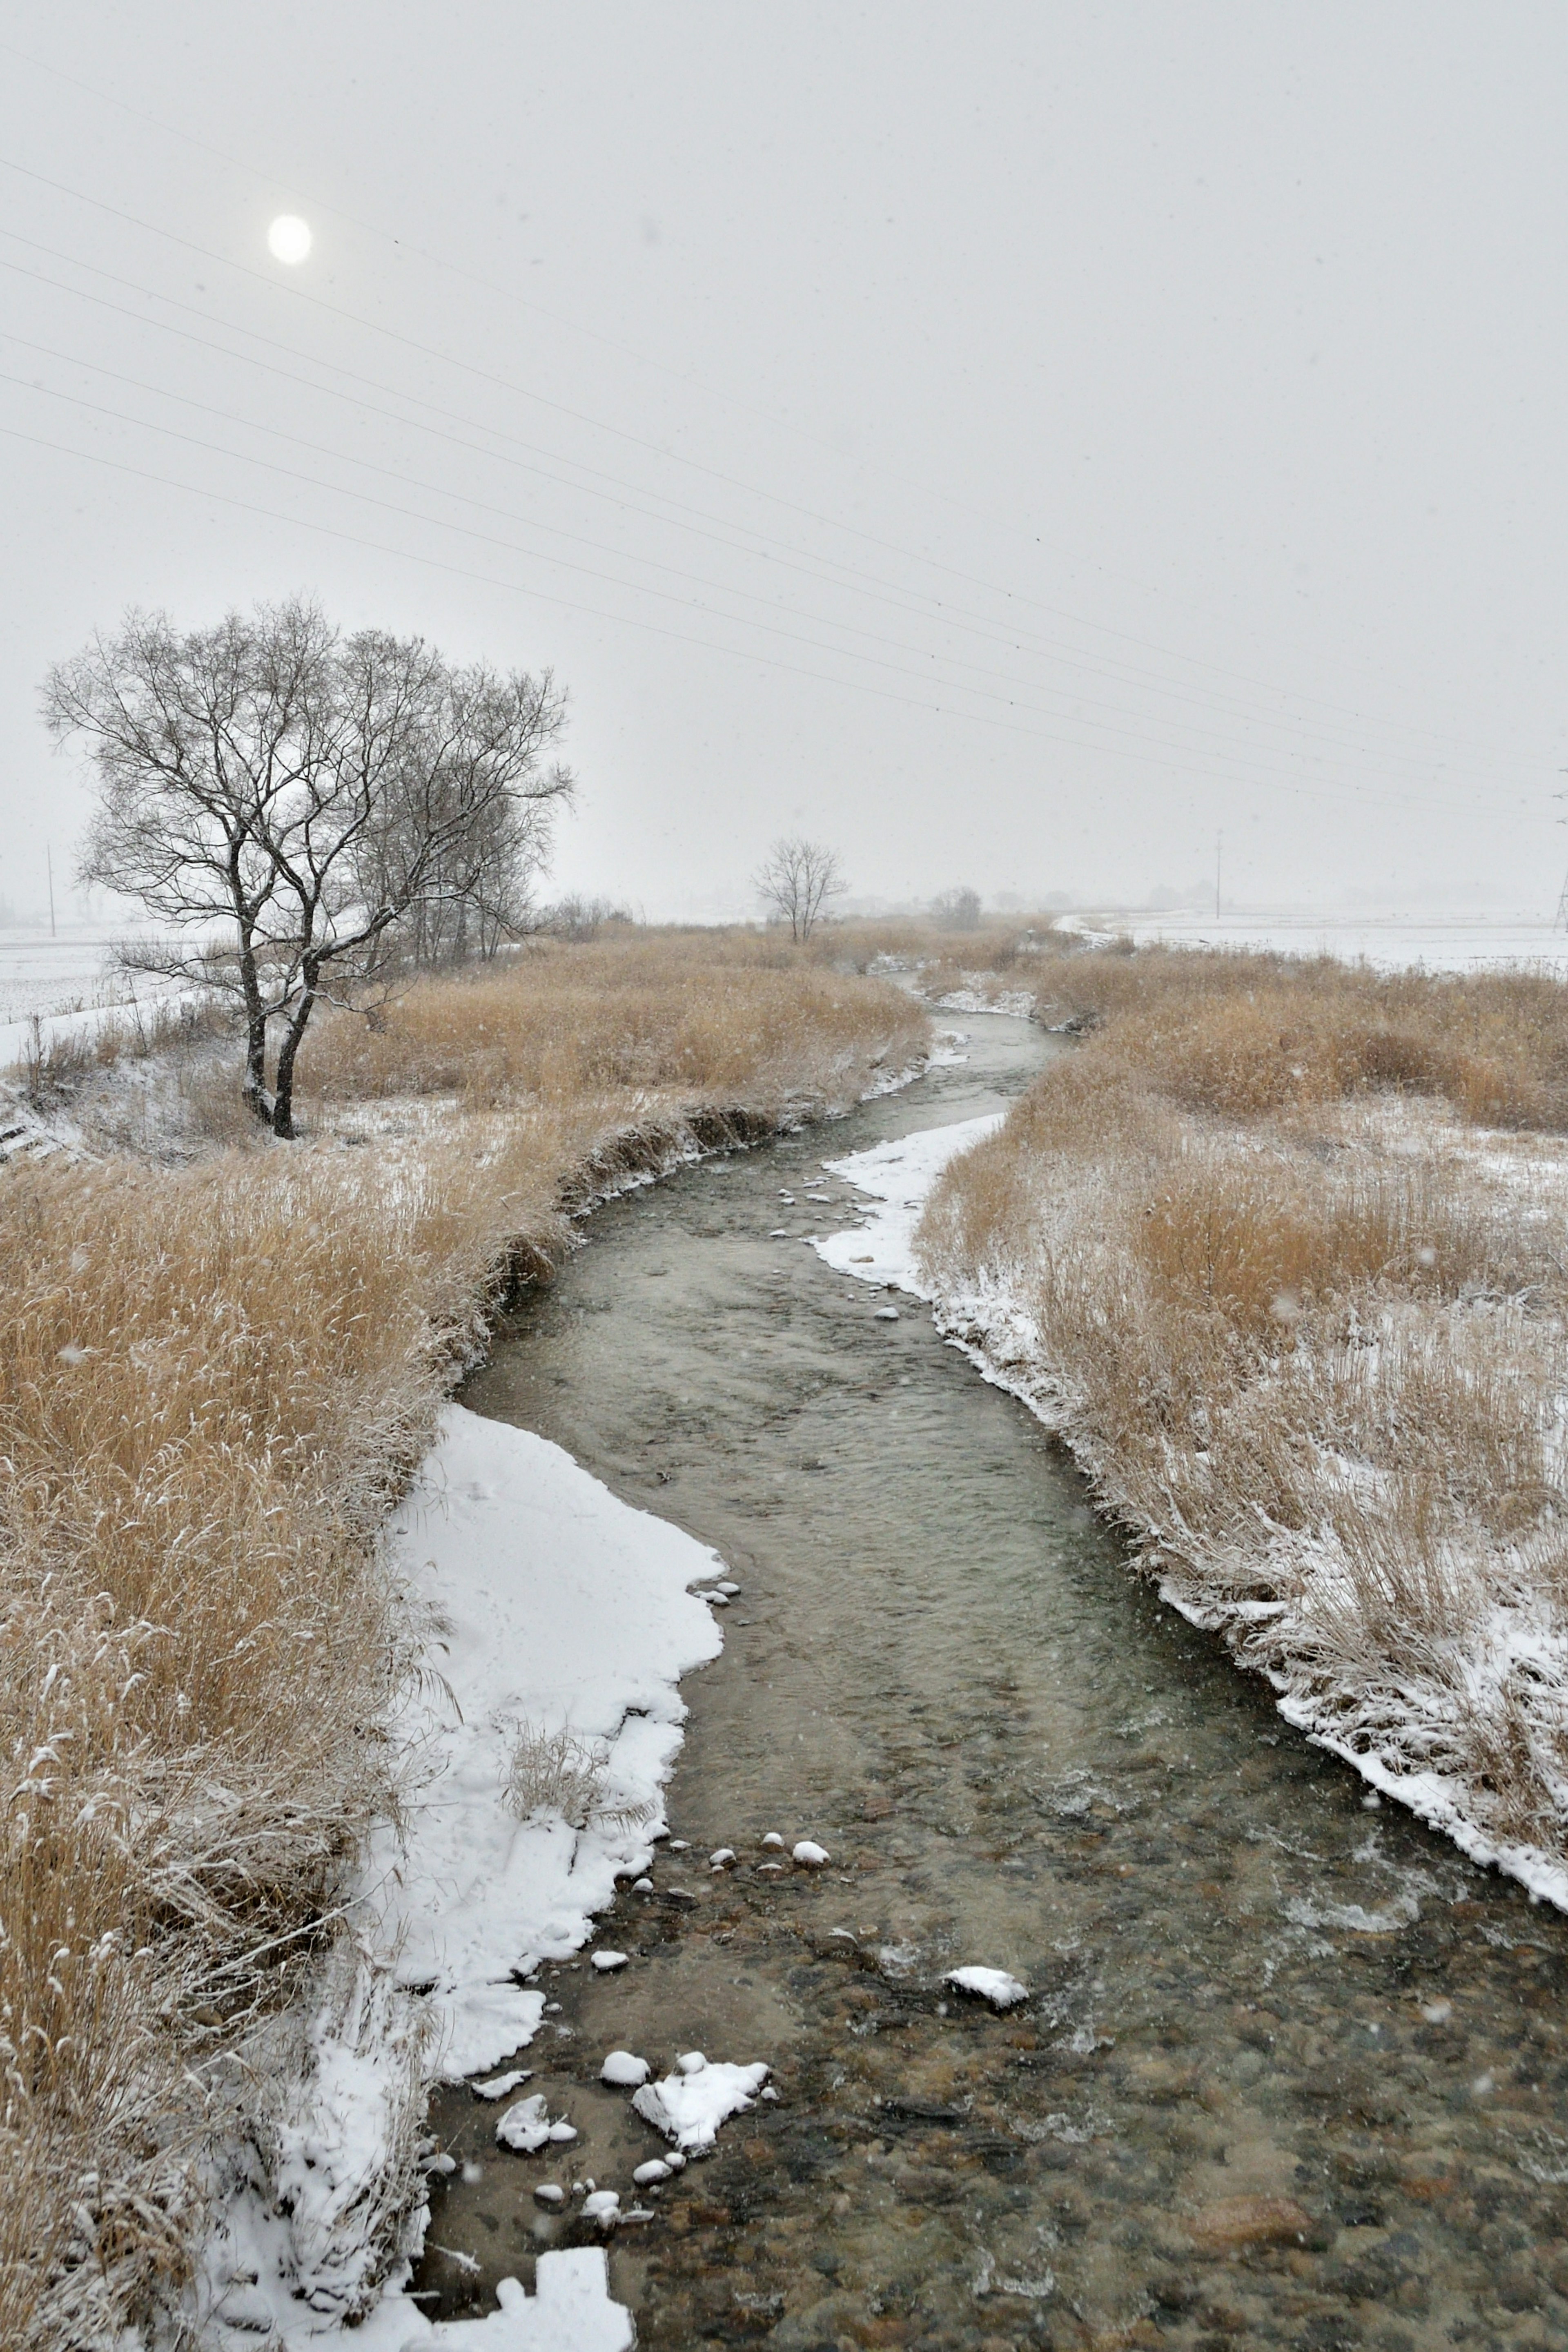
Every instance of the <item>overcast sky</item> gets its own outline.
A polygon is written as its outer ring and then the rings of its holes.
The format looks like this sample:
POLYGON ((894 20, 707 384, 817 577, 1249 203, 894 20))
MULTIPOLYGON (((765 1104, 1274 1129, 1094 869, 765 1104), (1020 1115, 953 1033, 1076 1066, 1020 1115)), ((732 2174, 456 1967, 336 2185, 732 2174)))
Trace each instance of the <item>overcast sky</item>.
POLYGON ((2 43, 0 448, 7 531, 0 583, 0 898, 40 904, 47 843, 66 873, 87 801, 76 763, 49 751, 36 714, 42 673, 134 603, 195 623, 302 588, 352 626, 375 623, 567 682, 581 804, 559 837, 556 886, 624 897, 654 916, 739 911, 770 837, 800 828, 838 845, 857 891, 897 899, 954 886, 1131 902, 1208 877, 1222 832, 1226 893, 1246 902, 1496 904, 1549 914, 1567 860, 1568 705, 1563 383, 1568 381, 1568 13, 1560 6, 1167 5, 622 5, 276 0, 265 9, 60 0, 2 43), (298 268, 270 258, 268 224, 299 214, 316 240, 298 268))

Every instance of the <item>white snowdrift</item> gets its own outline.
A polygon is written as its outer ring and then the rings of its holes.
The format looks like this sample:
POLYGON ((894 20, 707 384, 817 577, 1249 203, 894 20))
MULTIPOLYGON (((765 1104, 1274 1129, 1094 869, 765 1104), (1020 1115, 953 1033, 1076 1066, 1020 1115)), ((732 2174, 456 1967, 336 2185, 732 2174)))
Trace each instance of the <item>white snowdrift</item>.
MULTIPOLYGON (((407 2260, 372 2308, 374 2264, 384 2258, 383 2177, 418 2080, 410 2037, 426 2027, 425 2070, 456 2080, 510 2058, 538 2029, 545 1996, 517 1980, 543 1959, 578 1951, 622 1877, 647 1865, 685 1714, 677 1681, 722 1647, 716 1616, 688 1588, 724 1572, 718 1555, 664 1521, 624 1505, 552 1443, 452 1405, 443 1416, 438 1443, 391 1531, 393 1561, 435 1626, 427 1676, 393 1730, 417 1764, 416 1787, 401 1838, 389 1826, 370 1853, 354 1925, 365 1959, 309 2027, 310 2060, 271 2132, 266 2179, 237 2179, 205 2253, 203 2340, 230 2352, 258 2339, 310 2352, 415 2352, 415 2347, 462 2347, 462 2352, 621 2352, 634 2340, 629 2314, 610 2301, 601 2251, 543 2255, 536 2296, 503 2282, 500 2310, 479 2320, 432 2324, 406 2296, 407 2260), (569 1728, 605 1756, 601 1816, 581 1830, 544 1811, 522 1822, 506 1801, 518 1727, 569 1728)), ((500 2123, 522 2139, 538 2099, 521 2101, 500 2123)), ((402 2253, 417 2252, 426 2216, 405 2226, 402 2253)))
POLYGON ((724 1571, 718 1556, 668 1523, 622 1504, 557 1444, 453 1405, 444 1415, 439 1443, 393 1528, 395 1552, 416 1593, 444 1622, 430 1660, 444 1682, 422 1691, 398 1731, 421 1754, 423 1786, 401 1843, 388 1829, 372 1858, 365 1900, 384 1948, 398 1948, 398 1980, 430 1990, 441 2033, 439 2072, 455 2080, 511 2056, 538 2029, 544 1996, 517 1982, 540 1961, 578 1951, 621 1877, 645 1868, 686 1710, 676 1687, 681 1675, 718 1654, 722 1640, 710 1609, 687 1588, 724 1571), (526 1722, 570 1731, 607 1749, 605 1808, 622 1813, 647 1808, 644 1826, 570 1828, 558 1814, 519 1822, 504 1801, 517 1727, 526 1722))

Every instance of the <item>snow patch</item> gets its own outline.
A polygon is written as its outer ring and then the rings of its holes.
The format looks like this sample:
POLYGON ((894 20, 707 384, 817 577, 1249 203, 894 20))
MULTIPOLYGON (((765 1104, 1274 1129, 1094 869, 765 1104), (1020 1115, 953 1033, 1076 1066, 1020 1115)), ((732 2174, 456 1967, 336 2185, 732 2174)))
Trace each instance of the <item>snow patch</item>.
POLYGON ((694 2070, 674 2073, 655 2083, 647 2084, 634 2093, 632 2104, 636 2112, 685 2153, 712 2147, 719 2127, 728 2117, 752 2105, 770 2070, 765 2063, 739 2064, 708 2063, 696 2052, 677 2063, 683 2066, 694 2056, 700 2062, 694 2070))
POLYGON ((625 1505, 549 1440, 451 1405, 443 1415, 439 1441, 393 1526, 392 1555, 413 1592, 443 1624, 430 1661, 441 1676, 412 1696, 395 1732, 420 1761, 422 1784, 401 1843, 390 1828, 381 1832, 367 1874, 363 1909, 404 1985, 424 1987, 440 2032, 439 2073, 453 2081, 496 2064, 531 2041, 545 2009, 543 1993, 518 1982, 542 1961, 579 1951, 623 1874, 646 1869, 663 1823, 663 1790, 683 1736, 679 1676, 719 1654, 721 1636, 708 1608, 689 1589, 725 1571, 718 1556, 668 1523, 625 1505), (580 1829, 547 1811, 520 1822, 504 1801, 519 1726, 561 1727, 605 1748, 603 1811, 580 1829), (640 1807, 646 1825, 625 1826, 640 1807))
POLYGON ((951 1160, 997 1130, 1006 1115, 999 1112, 943 1127, 925 1129, 824 1165, 875 1203, 858 1228, 814 1239, 811 1245, 834 1270, 877 1286, 894 1285, 923 1299, 932 1296, 915 1263, 914 1238, 930 1192, 951 1160))

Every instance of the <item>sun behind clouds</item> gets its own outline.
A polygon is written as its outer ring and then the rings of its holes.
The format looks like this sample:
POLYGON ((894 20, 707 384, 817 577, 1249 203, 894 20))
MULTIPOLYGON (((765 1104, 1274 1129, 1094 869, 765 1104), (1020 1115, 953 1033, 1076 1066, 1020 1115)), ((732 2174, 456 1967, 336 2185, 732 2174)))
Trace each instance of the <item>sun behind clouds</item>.
POLYGON ((277 260, 289 266, 295 266, 304 261, 311 250, 313 236, 308 224, 298 215, 286 215, 276 217, 271 223, 267 234, 268 249, 277 260))

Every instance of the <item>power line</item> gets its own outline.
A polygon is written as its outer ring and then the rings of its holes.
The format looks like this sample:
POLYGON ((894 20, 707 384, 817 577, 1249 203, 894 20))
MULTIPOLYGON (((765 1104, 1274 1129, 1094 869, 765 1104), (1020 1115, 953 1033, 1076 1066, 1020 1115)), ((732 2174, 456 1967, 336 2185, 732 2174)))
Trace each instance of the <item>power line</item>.
MULTIPOLYGON (((440 559, 262 505, 110 457, 0 424, 0 435, 32 446, 120 473, 314 533, 529 599, 737 659, 943 717, 961 719, 1029 739, 1090 752, 1103 752, 1103 746, 1024 726, 989 712, 956 709, 946 703, 902 694, 857 678, 834 676, 746 647, 738 647, 530 586, 527 587, 440 559)), ((1307 785, 1273 778, 1270 788, 1309 799, 1337 798, 1360 805, 1377 798, 1357 790, 1339 791, 1330 785, 1307 785)), ((1113 755, 1160 769, 1163 773, 1191 773, 1208 782, 1228 782, 1245 788, 1247 779, 1215 779, 1211 769, 1184 768, 1175 761, 1131 751, 1113 755)), ((315 488, 324 487, 307 477, 296 477, 315 488)), ((1470 817, 1474 811, 1452 811, 1470 817)))
MULTIPOLYGON (((776 553, 779 543, 747 525, 740 526, 748 539, 759 541, 759 546, 754 548, 728 535, 728 525, 717 534, 685 520, 677 520, 676 527, 737 552, 757 556, 771 563, 779 563, 825 585, 841 588, 850 584, 855 593, 866 594, 897 611, 917 614, 921 605, 934 606, 934 616, 967 634, 1039 658, 1074 667, 1086 676, 1099 677, 1113 684, 1131 683, 1136 688, 1169 701, 1218 709, 1224 717, 1233 714, 1245 724, 1258 725, 1309 740, 1320 740, 1342 751, 1351 748, 1364 763, 1410 766, 1427 773, 1433 762, 1420 754, 1393 751, 1374 751, 1364 743, 1322 727, 1306 724, 1288 715, 1279 715, 1248 704, 1235 697, 1196 693, 1122 661, 1110 667, 1087 660, 1076 648, 1059 647, 1050 641, 1036 641, 1032 646, 1025 639, 1003 635, 966 614, 965 608, 951 606, 919 591, 913 592, 920 602, 913 605, 905 600, 909 592, 830 557, 827 561, 834 572, 846 575, 838 580, 796 552, 776 553)), ((559 459, 579 472, 587 472, 614 486, 612 490, 598 489, 588 484, 575 482, 541 466, 528 465, 506 454, 443 432, 417 418, 404 416, 364 401, 361 394, 348 394, 330 385, 318 383, 312 378, 298 376, 248 352, 235 352, 160 320, 152 319, 36 271, 20 269, 19 265, 0 260, 0 266, 66 294, 75 300, 85 301, 162 332, 193 341, 199 347, 249 366, 277 375, 280 379, 338 400, 354 400, 356 404, 406 428, 423 432, 473 454, 500 462, 544 479, 624 508, 629 495, 632 500, 631 510, 669 527, 670 516, 655 514, 653 509, 634 502, 640 494, 636 488, 573 459, 559 459)), ((343 367, 339 362, 322 360, 231 321, 220 321, 228 331, 342 376, 356 385, 368 384, 393 398, 407 400, 478 432, 486 433, 538 455, 552 455, 497 428, 489 427, 424 401, 420 395, 408 394, 343 367)), ((84 270, 207 321, 207 314, 188 304, 102 269, 96 264, 85 263, 9 230, 0 230, 0 234, 84 270)), ((685 507, 656 491, 651 494, 664 507, 674 507, 678 517, 699 514, 707 521, 720 522, 723 519, 704 515, 704 510, 685 507)), ((68 355, 55 353, 72 363, 91 367, 110 376, 115 372, 99 368, 97 362, 72 360, 68 355)), ((160 396, 182 400, 186 396, 153 387, 140 388, 157 391, 160 396)), ((462 497, 461 493, 436 488, 435 495, 462 497)), ((632 555, 629 560, 649 563, 657 560, 632 555)), ((747 596, 751 592, 732 589, 725 592, 747 596)), ((1178 718, 1163 722, 1180 726, 1186 724, 1178 718)), ((534 527, 557 531, 558 526, 538 524, 534 527)), ((942 657, 959 664, 962 657, 947 656, 942 657)), ((853 629, 856 624, 829 624, 853 629)), ((595 547, 603 543, 586 540, 585 543, 595 547)), ((1101 704, 1102 708, 1120 709, 1120 706, 1101 704)), ((1297 756, 1288 748, 1284 756, 1297 756)), ((47 351, 52 347, 31 346, 47 351)), ((265 426, 253 429, 272 431, 265 426)))
MULTIPOLYGON (((512 395, 531 401, 577 423, 794 514, 1004 598, 1123 642, 1301 704, 1366 722, 1364 713, 1316 698, 1289 695, 1270 684, 1019 593, 801 505, 549 397, 454 354, 431 346, 278 278, 3 156, 0 167, 281 293, 326 314, 380 335, 422 357, 458 370, 512 395)), ((1410 728, 1403 721, 1384 721, 1402 731, 1446 741, 1429 730, 1410 728)))
MULTIPOLYGON (((123 383, 158 398, 173 400, 179 404, 266 435, 339 465, 345 462, 439 498, 452 499, 501 518, 614 557, 664 572, 667 576, 720 595, 765 605, 770 613, 779 609, 771 601, 747 590, 683 571, 662 561, 585 539, 582 534, 560 530, 559 527, 496 509, 489 503, 436 483, 419 481, 398 470, 287 432, 282 428, 239 418, 209 404, 101 366, 99 362, 81 361, 3 330, 4 340, 75 365, 84 366, 112 382, 123 383)), ((998 695, 988 687, 957 679, 946 681, 953 689, 987 698, 1005 700, 1009 706, 1057 719, 1065 716, 1099 733, 1125 736, 1129 740, 1186 752, 1194 751, 1229 763, 1259 765, 1260 756, 1253 748, 1231 749, 1221 740, 1218 747, 1176 742, 1144 730, 1078 716, 1077 712, 1063 713, 1029 699, 1021 690, 998 695)), ((172 428, 128 415, 125 412, 1 371, 0 380, 149 431, 169 435, 214 454, 282 472, 288 478, 310 481, 313 478, 293 474, 292 469, 270 467, 268 460, 178 433, 172 428)), ((438 517, 422 516, 412 510, 383 500, 370 500, 404 517, 432 523, 439 528, 459 530, 486 543, 505 547, 507 551, 531 555, 538 551, 438 517)), ((863 637, 873 644, 918 657, 924 649, 899 639, 860 628, 858 625, 831 619, 820 614, 804 615, 816 625, 863 637)), ((548 559, 595 579, 609 580, 613 584, 631 588, 635 592, 668 597, 671 592, 648 587, 645 583, 620 579, 556 555, 548 559)), ((873 660, 877 657, 837 646, 822 647, 820 641, 800 637, 796 632, 780 629, 776 623, 747 621, 744 615, 725 616, 787 637, 795 642, 817 645, 818 649, 843 653, 852 659, 873 660)), ((970 669, 985 679, 999 679, 1003 675, 946 654, 930 657, 941 660, 950 669, 970 669)), ((368 500, 368 494, 340 484, 329 485, 340 494, 368 500)), ((1119 719, 1127 716, 1116 707, 1096 702, 1095 708, 1114 709, 1119 719)), ((1301 758, 1304 755, 1286 748, 1285 757, 1301 758)), ((1271 754, 1276 759, 1281 755, 1276 748, 1271 754)), ((1188 733, 1202 731, 1187 726, 1188 733)), ((897 669, 896 664, 878 664, 897 669)), ((1421 804, 1432 807, 1429 798, 1421 804)), ((672 601, 690 602, 674 596, 672 601)))

